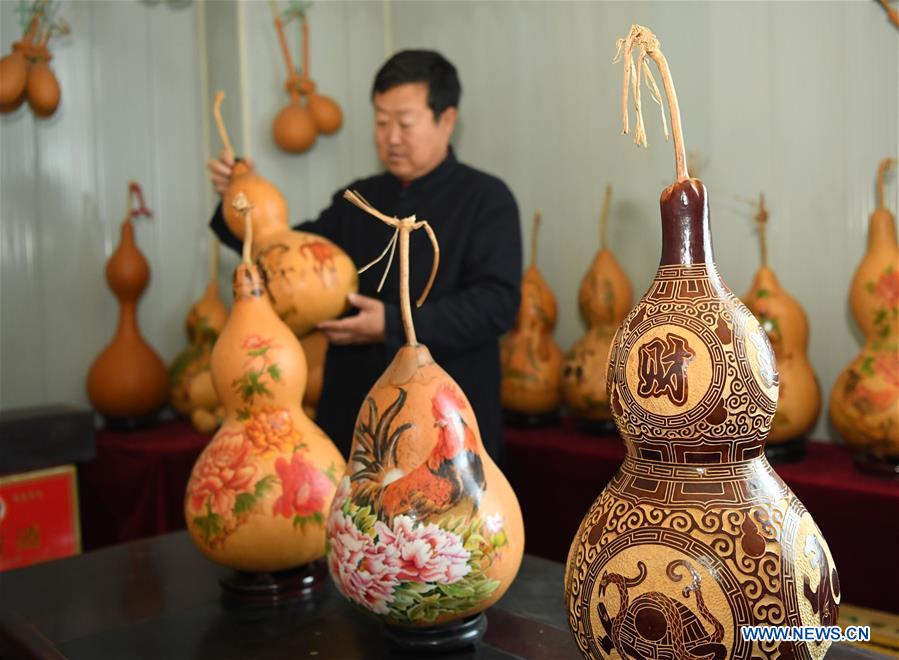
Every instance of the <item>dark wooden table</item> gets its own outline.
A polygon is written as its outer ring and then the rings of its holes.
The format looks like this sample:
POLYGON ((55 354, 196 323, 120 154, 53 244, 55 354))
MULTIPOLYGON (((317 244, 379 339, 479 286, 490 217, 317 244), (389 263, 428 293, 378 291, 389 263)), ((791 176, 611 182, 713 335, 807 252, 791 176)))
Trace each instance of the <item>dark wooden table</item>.
MULTIPOLYGON (((296 604, 273 609, 234 609, 222 601, 217 580, 229 572, 201 557, 183 531, 88 553, 80 556, 0 574, 0 657, 59 657, 99 659, 227 659, 312 658, 344 660, 405 657, 387 644, 380 632, 379 624, 354 610, 328 582, 316 604, 296 604)), ((518 577, 500 603, 488 611, 488 629, 483 643, 469 651, 438 656, 443 660, 532 658, 540 660, 575 659, 580 657, 566 624, 562 592, 563 565, 527 556, 518 577)), ((829 660, 844 660, 887 657, 839 644, 828 655, 829 660)))

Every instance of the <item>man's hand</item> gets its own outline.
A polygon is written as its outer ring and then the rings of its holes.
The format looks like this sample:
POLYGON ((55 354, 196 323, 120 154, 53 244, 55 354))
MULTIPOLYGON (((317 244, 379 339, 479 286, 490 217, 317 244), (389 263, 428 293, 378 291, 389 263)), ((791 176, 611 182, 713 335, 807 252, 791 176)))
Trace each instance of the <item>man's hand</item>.
POLYGON ((385 324, 384 303, 377 299, 357 294, 351 293, 347 296, 349 303, 360 310, 358 314, 344 319, 325 321, 318 324, 317 328, 325 333, 330 341, 336 345, 382 343, 385 339, 385 324))
MULTIPOLYGON (((210 173, 210 179, 216 191, 222 196, 230 184, 234 162, 234 158, 223 149, 219 154, 217 159, 209 159, 207 162, 207 167, 210 173)), ((246 159, 247 164, 251 170, 255 168, 251 159, 246 159)))

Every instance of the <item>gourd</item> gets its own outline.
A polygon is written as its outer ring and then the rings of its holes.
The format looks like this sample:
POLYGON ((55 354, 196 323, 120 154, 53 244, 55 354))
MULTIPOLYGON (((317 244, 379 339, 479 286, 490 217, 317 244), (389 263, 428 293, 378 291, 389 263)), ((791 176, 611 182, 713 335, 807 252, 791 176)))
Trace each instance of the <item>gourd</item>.
MULTIPOLYGON (((775 272, 769 267, 766 231, 768 216, 764 195, 760 195, 756 220, 758 226, 761 255, 761 266, 755 275, 748 293, 743 297, 743 301, 760 322, 772 346, 780 379, 778 403, 766 448, 770 460, 789 456, 777 453, 777 447, 803 438, 815 426, 821 406, 820 388, 807 356, 809 328, 807 317, 802 307, 780 284, 775 272)), ((791 457, 800 457, 802 445, 791 457)))
POLYGON ((837 430, 850 446, 868 456, 862 462, 873 469, 881 468, 888 474, 899 473, 899 249, 894 215, 884 205, 884 179, 889 169, 895 166, 896 160, 887 158, 878 167, 877 208, 870 216, 867 251, 854 276, 850 292, 850 302, 854 317, 865 335, 865 343, 860 353, 837 378, 831 393, 829 407, 830 416, 837 430))
MULTIPOLYGON (((238 161, 234 168, 232 179, 223 196, 222 208, 226 223, 234 235, 243 240, 244 230, 232 208, 237 192, 244 193, 253 208, 252 254, 263 275, 270 298, 277 313, 301 339, 321 321, 338 317, 348 308, 347 296, 358 289, 358 277, 355 266, 345 252, 328 239, 318 235, 291 229, 288 223, 286 202, 280 192, 269 182, 249 169, 245 161, 238 161)), ((214 103, 214 116, 227 154, 234 155, 219 109, 225 94, 218 92, 214 103)))
POLYGON ((225 411, 223 424, 197 460, 186 489, 184 509, 188 532, 201 552, 215 562, 246 572, 276 572, 307 565, 325 555, 325 518, 345 464, 338 450, 322 431, 305 415, 300 404, 306 381, 306 364, 299 341, 272 308, 260 269, 250 259, 252 208, 246 196, 237 194, 234 204, 245 215, 247 225, 242 260, 234 273, 234 305, 212 351, 211 366, 213 381, 225 411))
POLYGON ((149 264, 135 243, 132 219, 140 217, 152 217, 152 212, 146 207, 140 186, 135 182, 129 182, 126 215, 121 226, 121 242, 106 264, 106 280, 119 302, 119 320, 115 336, 92 363, 87 378, 87 393, 92 406, 114 426, 132 427, 147 424, 166 403, 168 392, 168 377, 166 368, 160 357, 141 335, 137 319, 137 304, 148 284, 150 277, 149 264), (135 197, 138 202, 136 209, 132 204, 135 197))
POLYGON ((290 102, 277 115, 272 126, 272 131, 275 142, 284 152, 296 154, 303 153, 315 144, 318 133, 333 134, 340 129, 343 119, 341 108, 332 98, 316 93, 316 86, 311 77, 309 66, 309 31, 307 18, 303 10, 289 12, 288 20, 298 17, 301 25, 302 39, 302 69, 299 75, 295 69, 284 31, 284 21, 271 2, 274 22, 287 72, 286 90, 290 97, 290 102))
POLYGON ((347 190, 344 197, 397 231, 390 244, 399 243, 400 303, 406 342, 368 393, 358 415, 348 466, 332 505, 328 525, 328 564, 339 591, 356 605, 388 624, 388 635, 403 645, 415 639, 420 630, 435 647, 450 647, 464 637, 470 642, 483 633, 482 617, 474 617, 498 600, 510 585, 520 565, 524 544, 523 522, 515 493, 485 450, 471 405, 453 379, 435 362, 426 346, 418 343, 412 319, 409 286, 409 238, 412 231, 424 228, 434 245, 435 255, 431 276, 417 304, 421 306, 435 277, 440 252, 430 225, 413 217, 393 219, 374 209, 356 193, 347 190))
POLYGON ((0 113, 14 112, 26 99, 37 118, 48 118, 54 114, 60 102, 61 92, 59 82, 49 65, 52 56, 48 46, 52 34, 66 34, 69 30, 65 23, 54 21, 55 6, 48 8, 45 4, 37 3, 32 8, 29 26, 22 39, 12 45, 13 52, 0 60, 0 113))
POLYGON ((209 281, 202 297, 191 308, 185 321, 189 344, 174 360, 169 370, 171 384, 170 393, 171 405, 179 415, 190 418, 197 429, 204 433, 210 433, 214 431, 223 412, 211 378, 210 362, 213 346, 227 319, 228 311, 220 299, 217 280, 219 245, 214 238, 211 242, 211 252, 209 281))
POLYGON ((580 284, 578 299, 581 317, 588 327, 586 334, 572 346, 564 361, 562 388, 564 400, 568 409, 585 429, 605 432, 614 430, 607 391, 608 354, 616 328, 632 305, 632 290, 630 282, 613 253, 608 247, 607 236, 608 217, 612 193, 612 186, 607 184, 600 216, 600 248, 580 284))
POLYGON ((552 336, 557 318, 557 307, 554 295, 537 268, 537 249, 541 215, 539 210, 535 215, 532 232, 531 261, 523 277, 521 287, 521 302, 514 327, 504 339, 501 346, 501 402, 507 420, 524 425, 540 424, 556 417, 561 400, 561 375, 562 353, 552 336))

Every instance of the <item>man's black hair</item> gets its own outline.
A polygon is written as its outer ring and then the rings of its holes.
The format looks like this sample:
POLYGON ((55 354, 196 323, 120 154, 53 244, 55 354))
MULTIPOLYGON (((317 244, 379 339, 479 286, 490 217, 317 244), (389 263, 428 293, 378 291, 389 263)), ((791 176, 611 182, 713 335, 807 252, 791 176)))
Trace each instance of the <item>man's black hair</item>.
POLYGON ((372 90, 372 98, 375 94, 385 92, 399 85, 410 83, 426 83, 428 87, 428 105, 433 113, 435 121, 439 120, 444 111, 451 107, 458 107, 461 94, 461 87, 455 67, 438 52, 427 50, 406 50, 393 55, 380 69, 376 75, 372 90))

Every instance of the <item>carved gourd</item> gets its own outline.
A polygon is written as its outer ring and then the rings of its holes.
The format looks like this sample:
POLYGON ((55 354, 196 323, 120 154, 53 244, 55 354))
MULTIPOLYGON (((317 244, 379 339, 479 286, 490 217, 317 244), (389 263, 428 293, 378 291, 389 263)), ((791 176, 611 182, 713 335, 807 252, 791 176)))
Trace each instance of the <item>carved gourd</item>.
POLYGON ((899 249, 894 215, 884 206, 884 178, 889 168, 895 165, 895 159, 886 159, 880 163, 878 174, 877 208, 870 217, 867 253, 855 273, 850 294, 850 302, 855 318, 865 335, 865 343, 860 353, 837 378, 830 396, 830 415, 836 429, 851 447, 866 454, 890 473, 895 473, 899 457, 899 249))
MULTIPOLYGON (((272 304, 280 317, 301 338, 313 329, 318 322, 337 317, 347 309, 347 295, 359 288, 355 265, 342 249, 326 238, 315 234, 292 230, 288 224, 286 203, 280 192, 270 183, 250 170, 245 161, 240 161, 235 165, 231 182, 223 197, 223 212, 226 223, 233 234, 243 240, 244 230, 239 217, 227 210, 238 192, 244 191, 254 209, 252 255, 262 272, 272 304), (261 212, 257 219, 257 207, 261 212)), ((220 114, 220 106, 225 94, 218 92, 213 110, 226 153, 234 154, 220 114)))
MULTIPOLYGON (((565 595, 571 629, 585 658, 823 658, 830 643, 746 641, 740 631, 749 625, 836 626, 840 589, 832 558, 812 518, 764 457, 764 443, 776 409, 778 381, 773 352, 760 324, 722 281, 713 258, 707 192, 701 181, 688 177, 676 96, 666 62, 655 37, 646 27, 633 25, 627 38, 619 41, 627 76, 633 72, 650 77, 647 57, 658 63, 670 107, 678 180, 663 191, 660 201, 663 239, 661 264, 649 289, 619 327, 610 355, 609 390, 615 420, 627 450, 622 466, 585 516, 571 546, 566 569, 565 595), (632 50, 642 49, 635 66, 632 50)), ((645 141, 642 119, 638 120, 637 137, 645 141)))
POLYGON ((578 300, 581 317, 588 327, 586 334, 574 344, 566 357, 563 370, 563 397, 568 409, 579 421, 583 427, 589 430, 606 431, 614 429, 607 391, 608 355, 616 328, 632 306, 632 290, 630 282, 607 243, 606 232, 612 187, 607 185, 600 218, 600 248, 580 284, 578 300))
POLYGON ((126 216, 121 225, 121 242, 106 264, 106 279, 119 303, 119 315, 118 326, 114 337, 93 362, 87 375, 87 393, 92 406, 114 427, 130 428, 152 422, 155 415, 166 403, 168 392, 168 379, 166 367, 160 357, 141 335, 137 319, 137 305, 150 280, 149 264, 135 243, 132 218, 152 215, 145 205, 140 187, 136 182, 129 182, 126 216), (135 209, 131 203, 135 196, 139 204, 135 209))
MULTIPOLYGON (((196 462, 186 489, 184 509, 189 535, 202 553, 215 562, 245 572, 276 572, 307 565, 325 555, 325 518, 345 464, 338 450, 323 432, 305 415, 300 405, 306 378, 306 364, 299 341, 272 309, 259 268, 250 261, 249 242, 234 275, 234 306, 212 352, 212 378, 225 410, 224 422, 196 462)), ((245 197, 237 196, 236 202, 250 218, 251 211, 245 197)))
POLYGON ((210 363, 213 346, 227 319, 228 311, 220 299, 217 280, 219 243, 213 239, 211 243, 210 278, 203 296, 191 307, 186 320, 186 328, 189 344, 174 360, 169 370, 171 386, 170 393, 171 405, 179 415, 191 418, 196 428, 205 434, 214 431, 216 425, 206 421, 221 417, 220 403, 212 381, 210 363), (206 413, 194 417, 199 410, 206 413))
POLYGON ((755 275, 749 291, 742 300, 761 324, 773 348, 780 381, 777 408, 767 442, 766 450, 771 460, 801 456, 803 439, 816 423, 821 405, 820 389, 807 355, 809 330, 807 317, 802 307, 780 284, 776 275, 768 264, 766 234, 768 212, 762 195, 756 219, 758 223, 762 265, 755 275), (790 443, 794 449, 787 450, 786 443, 790 443), (778 454, 778 447, 784 451, 778 454))
MULTIPOLYGON (((331 509, 328 526, 330 572, 339 590, 356 605, 385 622, 393 639, 408 640, 419 629, 427 629, 438 647, 442 632, 460 626, 475 637, 484 631, 477 615, 500 598, 516 575, 522 557, 524 541, 521 513, 512 489, 483 447, 473 409, 460 388, 433 359, 426 346, 417 343, 409 298, 409 238, 411 231, 424 227, 435 246, 434 267, 419 306, 427 294, 438 266, 435 237, 426 222, 417 222, 414 217, 396 220, 378 212, 349 190, 344 197, 397 230, 399 240, 401 311, 407 341, 369 392, 358 415, 348 466, 331 509)), ((447 632, 446 644, 457 642, 459 637, 447 632)))
POLYGON ((541 215, 538 211, 535 217, 532 233, 531 260, 522 280, 521 291, 521 302, 514 327, 504 339, 501 346, 501 403, 508 421, 524 425, 538 424, 556 417, 561 400, 561 374, 562 354, 552 335, 558 317, 555 297, 536 266, 538 239, 541 215))

